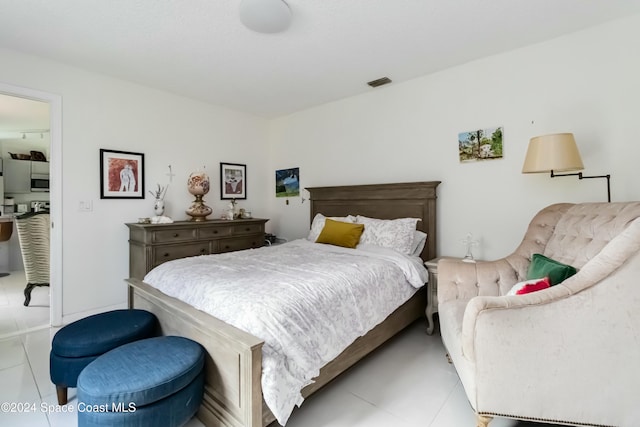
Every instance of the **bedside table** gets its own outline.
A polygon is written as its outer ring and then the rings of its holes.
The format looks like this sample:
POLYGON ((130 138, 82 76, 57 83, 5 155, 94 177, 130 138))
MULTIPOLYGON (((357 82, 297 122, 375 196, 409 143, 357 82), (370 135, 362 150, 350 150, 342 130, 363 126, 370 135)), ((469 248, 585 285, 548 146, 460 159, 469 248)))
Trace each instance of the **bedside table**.
POLYGON ((273 242, 267 239, 265 239, 265 244, 264 246, 268 247, 272 246, 276 246, 288 242, 288 239, 284 238, 275 237, 275 241, 273 242))
POLYGON ((452 259, 457 259, 461 260, 463 258, 447 257, 439 257, 423 262, 428 271, 429 276, 427 286, 427 306, 425 312, 428 324, 427 331, 427 335, 432 335, 435 328, 435 324, 433 318, 434 314, 438 312, 437 282, 438 280, 438 261, 445 258, 452 259))

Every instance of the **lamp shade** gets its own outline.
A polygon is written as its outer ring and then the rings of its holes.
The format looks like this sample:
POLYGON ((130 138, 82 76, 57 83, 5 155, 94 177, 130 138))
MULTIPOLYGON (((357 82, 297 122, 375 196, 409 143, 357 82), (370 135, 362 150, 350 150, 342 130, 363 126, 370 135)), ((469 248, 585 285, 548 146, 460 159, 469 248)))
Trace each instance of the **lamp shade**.
POLYGON ((522 171, 522 173, 540 173, 554 171, 575 171, 584 169, 583 163, 574 138, 573 133, 559 133, 535 137, 530 140, 522 171))

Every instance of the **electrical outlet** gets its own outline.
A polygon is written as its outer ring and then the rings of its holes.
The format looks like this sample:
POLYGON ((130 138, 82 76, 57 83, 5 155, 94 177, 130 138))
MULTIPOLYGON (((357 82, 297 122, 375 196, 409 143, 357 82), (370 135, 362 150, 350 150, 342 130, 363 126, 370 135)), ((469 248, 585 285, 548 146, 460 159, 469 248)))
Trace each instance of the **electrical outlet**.
POLYGON ((92 201, 90 200, 83 200, 79 201, 78 211, 83 212, 90 212, 93 210, 92 201))

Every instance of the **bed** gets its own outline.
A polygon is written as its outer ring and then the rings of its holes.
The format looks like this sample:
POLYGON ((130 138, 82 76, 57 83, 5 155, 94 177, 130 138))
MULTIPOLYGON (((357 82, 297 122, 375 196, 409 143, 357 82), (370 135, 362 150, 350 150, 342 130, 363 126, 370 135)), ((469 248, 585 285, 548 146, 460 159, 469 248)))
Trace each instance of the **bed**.
MULTIPOLYGON (((156 289, 138 279, 128 279, 130 291, 129 307, 141 308, 151 311, 159 318, 162 332, 166 335, 181 335, 201 343, 207 351, 205 397, 197 417, 207 426, 260 427, 273 423, 275 418, 263 402, 261 384, 263 341, 156 289)), ((429 235, 421 257, 424 261, 436 257, 436 191, 439 181, 407 183, 308 188, 310 195, 311 220, 318 213, 330 216, 360 215, 383 219, 391 219, 407 217, 420 218, 417 228, 429 235)), ((365 335, 359 338, 338 356, 323 367, 313 383, 301 390, 304 398, 312 394, 373 350, 424 314, 426 303, 426 287, 423 287, 381 323, 365 335)))

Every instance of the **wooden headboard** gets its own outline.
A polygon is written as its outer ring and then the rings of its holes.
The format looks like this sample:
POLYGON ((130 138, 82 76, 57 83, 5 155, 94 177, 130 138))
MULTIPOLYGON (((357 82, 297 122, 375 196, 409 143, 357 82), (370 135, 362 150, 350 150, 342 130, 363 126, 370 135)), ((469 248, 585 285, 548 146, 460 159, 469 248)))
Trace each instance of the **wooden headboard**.
POLYGON ((436 189, 440 181, 342 186, 305 188, 310 192, 311 210, 311 222, 317 213, 321 213, 326 216, 360 215, 382 219, 392 219, 408 217, 421 219, 416 228, 428 234, 427 241, 421 257, 425 261, 437 257, 436 210, 436 189))

